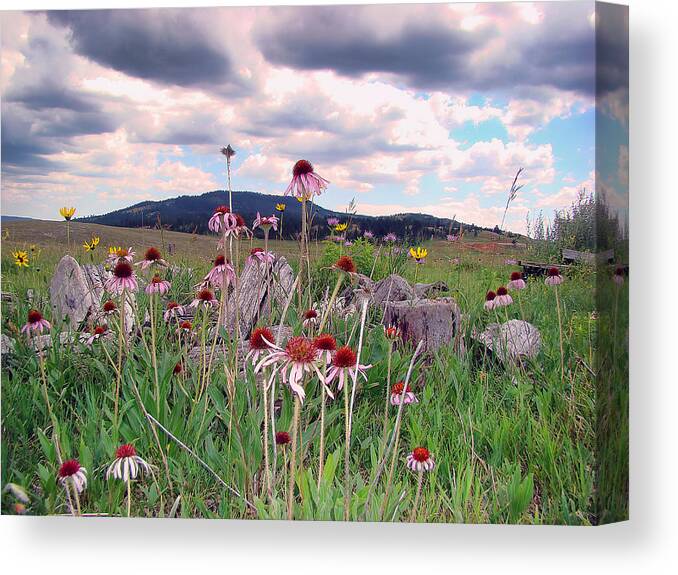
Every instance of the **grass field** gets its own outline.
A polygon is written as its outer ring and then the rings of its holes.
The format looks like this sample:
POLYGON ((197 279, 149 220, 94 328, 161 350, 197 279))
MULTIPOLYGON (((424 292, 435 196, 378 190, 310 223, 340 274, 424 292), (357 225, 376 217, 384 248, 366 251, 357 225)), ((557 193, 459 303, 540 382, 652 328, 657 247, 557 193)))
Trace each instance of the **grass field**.
MULTIPOLYGON (((390 344, 380 326, 380 311, 371 309, 362 331, 358 313, 346 318, 331 314, 328 328, 339 343, 360 349, 360 364, 371 364, 356 390, 346 475, 345 389, 326 407, 324 473, 319 477, 321 394, 317 376, 305 380, 306 399, 301 407, 292 504, 294 519, 340 520, 347 516, 352 520, 595 525, 604 518, 596 504, 596 390, 594 377, 600 332, 594 288, 610 280, 585 267, 573 269, 558 290, 532 278, 510 306, 488 312, 483 309, 486 291, 505 285, 515 265, 506 265, 506 259, 523 257, 524 251, 485 235, 455 243, 438 240, 423 242, 430 255, 418 270, 411 258, 400 258, 398 272, 411 281, 445 280, 464 313, 466 334, 507 318, 525 319, 539 328, 543 347, 536 360, 506 369, 493 363, 475 360, 473 345, 461 356, 450 348, 414 359, 410 384, 419 401, 403 407, 398 430, 398 407, 387 408, 387 438, 398 438, 391 481, 389 443, 383 439, 386 383, 404 380, 413 357, 413 346, 397 342, 389 359, 390 344), (417 446, 427 447, 436 463, 432 472, 421 474, 406 469, 405 457, 417 446)), ((74 513, 69 492, 56 480, 60 459, 77 458, 88 473, 88 487, 79 496, 82 514, 232 518, 287 518, 291 447, 268 448, 269 466, 264 455, 264 412, 261 381, 250 367, 242 373, 233 367, 234 353, 218 354, 205 379, 203 365, 186 361, 186 350, 144 292, 137 294, 137 315, 151 311, 157 331, 133 340, 118 375, 116 323, 111 321, 114 338, 76 349, 56 344, 41 360, 15 331, 25 323, 29 307, 39 307, 51 321, 46 292, 54 265, 67 250, 65 223, 32 221, 3 224, 2 290, 16 295, 18 303, 12 311, 3 303, 3 333, 16 338, 16 353, 2 375, 2 483, 20 484, 29 494, 28 514, 74 513), (152 473, 129 483, 105 479, 105 470, 122 443, 133 443, 138 454, 151 464, 152 473), (31 267, 17 269, 10 255, 19 248, 30 252, 31 267), (120 379, 119 414, 115 414, 117 375, 120 379), (178 362, 185 363, 181 375, 172 373, 178 362), (151 423, 147 413, 173 435, 151 423), (273 487, 267 493, 267 467, 273 487)), ((167 274, 172 289, 163 299, 188 304, 215 254, 216 238, 150 230, 134 230, 75 223, 71 226, 72 253, 82 262, 103 260, 108 245, 134 246, 139 260, 147 247, 156 246, 180 270, 167 274), (97 252, 86 254, 81 245, 95 235, 102 238, 97 252), (175 255, 167 256, 169 242, 176 245, 175 255)), ((328 269, 340 251, 353 257, 359 272, 381 278, 393 268, 388 249, 361 242, 347 248, 311 241, 314 289, 306 291, 309 301, 333 287, 337 273, 328 269)), ((275 420, 276 431, 292 429, 296 401, 279 379, 274 390, 280 411, 275 420)), ((626 325, 627 287, 616 287, 615 329, 605 335, 617 351, 617 326, 626 325)), ((269 249, 285 255, 297 270, 300 250, 295 242, 272 241, 269 249)), ((300 308, 294 302, 284 320, 298 335, 307 333, 300 322, 306 305, 300 308)), ((624 374, 626 354, 620 345, 612 369, 624 374)), ((240 261, 263 240, 242 240, 240 261)), ((272 325, 280 321, 283 310, 273 309, 272 325)), ((3 496, 3 511, 13 503, 8 495, 3 496)), ((622 516, 625 510, 612 510, 611 516, 622 516)), ((54 322, 53 335, 63 328, 54 322)))

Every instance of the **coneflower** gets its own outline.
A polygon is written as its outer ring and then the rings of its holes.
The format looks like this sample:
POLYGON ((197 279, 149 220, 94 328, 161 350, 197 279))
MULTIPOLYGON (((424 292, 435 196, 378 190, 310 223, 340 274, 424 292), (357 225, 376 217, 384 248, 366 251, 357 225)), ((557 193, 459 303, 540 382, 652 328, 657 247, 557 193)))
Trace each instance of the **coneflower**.
POLYGON ((185 310, 183 306, 179 305, 176 301, 171 301, 167 303, 165 311, 163 317, 165 322, 169 322, 173 319, 178 319, 185 314, 185 310))
POLYGON ((313 165, 308 161, 303 159, 296 162, 293 168, 293 178, 285 191, 285 195, 291 194, 298 199, 309 200, 314 196, 320 195, 327 187, 329 182, 315 173, 313 165))
POLYGON ((278 219, 275 215, 267 216, 261 216, 259 212, 257 212, 257 216, 254 221, 252 227, 253 230, 257 228, 257 227, 261 227, 266 234, 271 228, 275 231, 277 231, 278 223, 278 219))
POLYGON ((383 326, 384 334, 387 340, 393 341, 397 340, 400 336, 400 331, 398 327, 393 325, 383 326))
POLYGON ((418 403, 418 400, 415 394, 411 390, 409 386, 405 386, 404 382, 399 382, 392 386, 390 400, 391 405, 396 406, 400 405, 401 401, 405 405, 413 403, 418 403))
POLYGON ((318 312, 314 309, 309 309, 304 312, 303 317, 303 326, 306 328, 311 328, 318 324, 318 312))
POLYGON ((494 299, 494 308, 498 308, 507 306, 513 303, 513 300, 509 294, 505 286, 500 286, 496 291, 496 295, 494 299))
POLYGON ((177 329, 177 332, 181 335, 187 335, 191 333, 193 328, 192 323, 187 320, 183 320, 179 325, 177 329))
POLYGON ((114 301, 110 300, 107 300, 103 305, 102 307, 103 315, 108 316, 115 314, 117 311, 117 306, 114 301))
POLYGON ((146 287, 144 291, 148 294, 158 294, 163 295, 168 292, 171 286, 170 282, 162 279, 159 274, 155 274, 150 281, 146 287))
POLYGON ((616 285, 620 286, 624 284, 625 280, 625 276, 624 269, 621 267, 617 267, 613 275, 613 281, 616 285))
POLYGON ((338 390, 342 390, 346 381, 347 383, 350 378, 356 385, 358 376, 361 376, 367 380, 366 370, 372 367, 371 365, 357 365, 357 355, 354 350, 347 346, 343 346, 335 352, 332 358, 326 378, 326 382, 328 385, 337 378, 338 390))
POLYGON ((268 252, 263 249, 264 248, 256 247, 250 250, 250 254, 247 259, 247 262, 251 264, 256 263, 266 263, 264 264, 272 265, 275 260, 275 256, 272 252, 268 252))
POLYGON ((174 367, 173 370, 173 375, 177 375, 181 374, 184 370, 184 368, 182 362, 177 362, 174 367))
POLYGON ((264 353, 272 349, 272 345, 275 339, 271 330, 267 327, 260 327, 253 330, 249 339, 249 350, 245 358, 245 361, 250 361, 254 367, 264 353))
POLYGON ((335 269, 340 270, 349 274, 355 274, 357 270, 355 264, 353 260, 350 256, 341 256, 334 265, 335 269))
POLYGON ((138 288, 137 280, 133 269, 129 262, 125 261, 119 261, 113 268, 111 277, 105 282, 105 289, 110 292, 120 295, 124 290, 132 292, 136 291, 138 288))
POLYGON ((235 215, 231 213, 230 207, 223 205, 219 205, 215 210, 208 223, 209 230, 215 233, 226 232, 236 227, 237 223, 235 215))
POLYGON ((157 265, 165 267, 169 264, 162 258, 160 251, 156 247, 151 247, 146 250, 144 255, 144 259, 136 264, 135 265, 141 266, 141 269, 144 270, 153 265, 157 265))
POLYGON ((562 284, 564 280, 563 276, 561 276, 559 269, 555 267, 550 267, 547 272, 547 276, 545 280, 546 285, 552 286, 556 286, 562 284))
POLYGON ((275 439, 276 445, 283 446, 287 445, 291 442, 291 438, 289 433, 285 431, 278 431, 275 435, 275 439))
POLYGON ((433 470, 435 465, 434 461, 428 449, 424 447, 416 447, 407 457, 407 467, 412 470, 417 472, 418 476, 417 487, 416 493, 411 515, 411 521, 415 520, 417 515, 423 480, 423 476, 424 472, 429 472, 433 470))
POLYGON ((527 288, 526 283, 522 276, 522 272, 513 271, 510 276, 510 280, 507 285, 509 290, 521 290, 527 288))
POLYGON ((219 305, 219 301, 215 299, 213 292, 208 289, 201 289, 197 294, 193 301, 189 305, 189 307, 197 308, 202 307, 206 309, 209 309, 219 305))
POLYGON ((224 287, 224 281, 226 289, 235 282, 235 271, 232 264, 229 262, 223 254, 218 254, 214 260, 212 269, 208 273, 203 279, 202 286, 206 287, 211 284, 213 287, 223 289, 224 287))
MULTIPOLYGON (((331 361, 333 352, 337 350, 336 339, 330 334, 325 333, 317 336, 314 340, 314 344, 317 350, 319 359, 322 363, 322 373, 326 374, 327 364, 331 361)), ((318 486, 320 485, 324 464, 325 432, 326 396, 326 386, 321 384, 321 410, 320 433, 319 463, 318 480, 318 486)))
POLYGON ((97 325, 86 340, 86 345, 90 346, 96 341, 108 335, 108 329, 107 325, 103 324, 104 325, 97 325))
MULTIPOLYGON (((63 462, 59 468, 58 473, 58 480, 66 491, 69 502, 71 501, 70 494, 70 487, 72 487, 76 503, 78 516, 81 513, 79 495, 87 486, 87 470, 81 466, 77 459, 72 459, 63 462)), ((77 513, 71 504, 71 510, 74 515, 77 513)))
POLYGON ((332 293, 323 314, 319 327, 319 331, 322 331, 325 326, 328 319, 330 310, 332 309, 339 292, 339 290, 344 279, 344 273, 350 277, 354 276, 357 270, 354 262, 352 258, 348 256, 340 256, 333 266, 334 270, 338 271, 337 279, 332 293))
POLYGON ((47 330, 51 329, 51 324, 43 318, 42 314, 38 310, 30 309, 27 315, 27 322, 21 329, 21 333, 37 333, 42 334, 43 330, 47 330))
POLYGON ((319 358, 323 359, 328 364, 332 361, 332 353, 337 350, 336 339, 331 334, 325 333, 319 335, 314 339, 314 343, 319 355, 319 358))
POLYGON ((122 260, 126 261, 129 263, 133 262, 135 253, 130 246, 129 248, 115 247, 114 246, 109 248, 108 255, 106 259, 107 263, 112 265, 122 260))
POLYGON ((111 476, 126 483, 127 489, 127 516, 130 517, 131 513, 131 481, 137 478, 140 473, 150 473, 150 467, 147 462, 137 455, 136 450, 132 444, 126 444, 121 446, 116 450, 115 459, 109 466, 106 473, 107 481, 111 476))
POLYGON ((496 296, 497 294, 493 291, 491 290, 486 293, 484 307, 485 310, 490 310, 494 309, 496 305, 495 302, 496 296))

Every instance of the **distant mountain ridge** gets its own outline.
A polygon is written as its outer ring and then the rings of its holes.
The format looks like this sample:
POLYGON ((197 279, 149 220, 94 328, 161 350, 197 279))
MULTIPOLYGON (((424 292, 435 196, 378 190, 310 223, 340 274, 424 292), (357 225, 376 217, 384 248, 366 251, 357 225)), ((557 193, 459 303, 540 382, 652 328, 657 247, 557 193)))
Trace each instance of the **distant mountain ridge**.
MULTIPOLYGON (((229 191, 217 190, 194 196, 185 195, 160 201, 146 201, 101 215, 78 218, 78 221, 122 227, 152 227, 161 224, 175 231, 204 234, 208 232, 207 223, 217 206, 229 204, 229 191)), ((446 234, 449 230, 458 231, 459 223, 448 218, 440 218, 425 214, 407 213, 384 216, 350 215, 349 238, 368 229, 378 236, 393 232, 400 236, 419 237, 439 233, 446 234)), ((282 216, 274 209, 277 203, 285 204, 283 231, 285 238, 290 238, 300 231, 301 205, 295 198, 249 191, 232 191, 234 212, 239 213, 250 226, 257 214, 282 216)), ((329 234, 328 218, 335 217, 345 222, 349 217, 346 213, 329 210, 316 204, 313 206, 311 236, 321 238, 329 234)), ((465 229, 483 229, 473 225, 464 224, 465 229)))

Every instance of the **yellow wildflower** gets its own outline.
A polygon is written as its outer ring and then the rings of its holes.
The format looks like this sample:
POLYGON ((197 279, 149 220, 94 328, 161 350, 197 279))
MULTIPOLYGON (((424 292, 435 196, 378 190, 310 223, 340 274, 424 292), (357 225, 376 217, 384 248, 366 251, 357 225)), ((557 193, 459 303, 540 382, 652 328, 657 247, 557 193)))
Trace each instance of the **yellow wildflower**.
POLYGON ((347 224, 345 223, 340 223, 335 226, 335 231, 340 232, 342 232, 346 230, 347 228, 347 224))
POLYGON ((67 221, 70 221, 75 213, 76 209, 75 207, 62 207, 59 211, 60 215, 67 221))
POLYGON ((276 210, 280 212, 284 212, 286 208, 286 204, 282 203, 277 203, 275 207, 276 210))
POLYGON ((418 248, 410 247, 409 254, 415 259, 417 263, 423 263, 428 253, 426 249, 421 247, 416 247, 418 248))
POLYGON ((29 258, 27 252, 23 251, 17 251, 12 254, 15 260, 15 264, 19 267, 29 267, 29 258))

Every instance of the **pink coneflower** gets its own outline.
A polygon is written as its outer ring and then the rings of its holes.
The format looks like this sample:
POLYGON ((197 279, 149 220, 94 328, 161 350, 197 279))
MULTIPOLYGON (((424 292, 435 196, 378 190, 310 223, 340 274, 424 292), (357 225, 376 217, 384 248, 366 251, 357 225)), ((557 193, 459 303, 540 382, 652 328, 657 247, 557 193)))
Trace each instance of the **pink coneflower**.
POLYGON ((252 234, 248 227, 246 225, 244 218, 239 214, 233 214, 235 221, 235 225, 225 230, 225 236, 228 237, 239 238, 241 234, 247 236, 251 236, 252 234))
POLYGON ((277 232, 278 223, 278 219, 275 215, 270 216, 266 216, 262 217, 258 211, 257 216, 253 223, 252 229, 257 229, 255 228, 260 227, 266 232, 272 228, 277 232))
POLYGON ((119 261, 115 266, 110 277, 105 284, 105 289, 112 293, 121 294, 125 290, 133 292, 137 290, 138 286, 135 274, 131 264, 126 261, 119 261))
POLYGON ((336 351, 336 339, 331 334, 325 333, 319 335, 314 339, 314 343, 319 355, 319 358, 324 359, 325 363, 328 364, 332 361, 332 353, 336 351))
POLYGON ((492 290, 488 291, 485 298, 484 309, 486 310, 490 310, 494 309, 495 305, 496 293, 492 290))
POLYGON ((401 396, 403 399, 402 401, 404 405, 414 403, 418 403, 418 400, 408 385, 406 390, 404 382, 399 382, 392 386, 391 391, 390 401, 391 405, 396 406, 400 405, 401 401, 401 396), (405 392, 403 397, 403 391, 405 392))
POLYGON ((401 333, 398 327, 393 325, 384 326, 384 334, 386 338, 393 341, 400 337, 401 333))
POLYGON ((237 221, 235 215, 231 213, 229 207, 224 205, 219 205, 215 210, 208 223, 208 229, 215 233, 231 230, 237 225, 237 221))
POLYGON ((21 329, 21 333, 28 333, 35 332, 42 334, 43 330, 47 330, 51 329, 51 324, 43 318, 42 314, 38 310, 30 309, 27 315, 27 322, 21 329))
POLYGON ((184 369, 182 362, 177 362, 179 363, 176 363, 173 369, 173 375, 178 375, 182 373, 184 369))
MULTIPOLYGON (((274 365, 274 373, 280 372, 283 383, 288 384, 302 403, 306 394, 302 385, 305 374, 314 372, 318 377, 321 383, 324 383, 324 376, 319 370, 317 363, 318 353, 313 341, 302 336, 297 336, 289 339, 284 349, 272 344, 271 350, 264 359, 259 362, 255 369, 256 373, 268 365, 274 365)), ((332 398, 331 391, 327 390, 332 398)))
POLYGON ((63 462, 58 471, 58 478, 60 483, 65 487, 70 482, 78 493, 80 493, 85 489, 87 484, 86 469, 80 465, 78 460, 72 459, 63 462))
POLYGON ((508 289, 513 290, 521 290, 527 288, 526 283, 522 276, 522 272, 513 271, 510 276, 510 280, 507 285, 508 289))
POLYGON ((96 341, 101 338, 106 336, 108 333, 108 326, 104 324, 102 325, 97 325, 89 336, 86 340, 86 345, 90 346, 96 341))
POLYGON ((393 232, 386 234, 383 239, 385 242, 389 243, 393 243, 397 241, 397 237, 393 232))
POLYGON ((500 286, 496 291, 496 296, 494 300, 494 308, 504 307, 509 305, 513 303, 512 297, 508 293, 506 286, 500 286))
POLYGON ((203 306, 208 309, 219 305, 219 301, 215 298, 213 292, 208 289, 201 289, 197 294, 195 298, 189 305, 189 307, 198 308, 199 306, 203 306))
POLYGON ((293 168, 293 178, 285 191, 285 195, 291 194, 299 199, 310 200, 313 196, 320 195, 327 187, 329 182, 314 172, 313 165, 308 161, 303 159, 296 162, 293 168))
POLYGON ((246 261, 251 264, 258 263, 264 263, 269 265, 273 264, 275 259, 275 255, 271 252, 266 252, 263 248, 257 247, 251 250, 249 255, 246 261))
POLYGON ((545 280, 545 284, 551 286, 556 286, 562 284, 564 281, 563 275, 562 277, 558 268, 553 267, 548 269, 547 276, 545 280))
POLYGON ((103 304, 102 309, 104 315, 109 316, 115 314, 117 311, 117 307, 115 303, 111 300, 108 300, 103 304))
POLYGON ((357 270, 354 262, 352 258, 348 256, 341 256, 334 265, 335 269, 343 271, 349 274, 354 274, 357 270))
POLYGON ((327 225, 332 228, 333 228, 338 225, 340 221, 338 218, 334 217, 329 217, 331 218, 327 218, 327 225))
POLYGON ((357 377, 362 376, 367 379, 366 370, 372 367, 371 365, 357 365, 357 354, 348 346, 343 346, 336 351, 332 358, 327 375, 326 382, 328 384, 332 382, 335 378, 338 379, 338 390, 342 390, 345 382, 350 377, 353 381, 354 386, 357 382, 357 377))
POLYGON ((264 352, 271 350, 271 346, 274 341, 274 336, 270 329, 266 327, 260 327, 253 330, 249 339, 249 351, 246 356, 245 361, 250 360, 253 365, 257 363, 264 352))
POLYGON ((279 445, 284 446, 290 443, 291 442, 291 438, 289 433, 285 431, 278 431, 275 435, 275 439, 276 445, 279 445))
POLYGON ((372 239, 374 238, 374 234, 372 231, 366 230, 363 233, 363 237, 366 239, 372 239))
POLYGON ((119 248, 111 248, 107 257, 106 262, 112 265, 122 260, 126 261, 129 263, 133 262, 134 256, 135 258, 135 253, 131 247, 127 248, 119 248))
POLYGON ((318 323, 318 312, 314 309, 309 309, 304 312, 303 319, 303 327, 308 328, 314 326, 318 323))
POLYGON ((150 473, 150 465, 140 457, 137 454, 133 445, 129 444, 125 444, 117 448, 115 455, 116 459, 107 467, 106 476, 107 481, 112 476, 115 478, 126 482, 130 480, 136 479, 139 473, 150 473))
POLYGON ((407 457, 407 467, 414 471, 429 471, 433 470, 435 463, 428 449, 421 447, 416 447, 407 457))
POLYGON ((612 278, 614 283, 619 286, 623 285, 625 280, 624 273, 624 269, 620 267, 617 267, 612 278))
POLYGON ((155 274, 150 281, 146 287, 144 291, 148 294, 158 294, 163 295, 169 291, 171 285, 169 281, 164 280, 157 274, 155 274))
POLYGON ((221 289, 223 288, 224 278, 226 281, 226 289, 230 285, 235 282, 235 271, 231 263, 227 261, 224 255, 220 254, 214 260, 212 269, 208 273, 203 279, 202 286, 207 288, 208 284, 221 289))
POLYGON ((174 301, 171 301, 167 303, 166 309, 163 316, 165 322, 169 322, 173 319, 177 319, 185 314, 185 308, 174 301))
POLYGON ((187 335, 191 333, 192 331, 192 327, 193 327, 191 322, 187 320, 183 320, 179 325, 177 329, 177 333, 187 335))
POLYGON ((144 270, 153 265, 167 266, 168 265, 166 261, 162 259, 161 253, 158 249, 154 247, 149 247, 146 251, 144 255, 144 259, 136 264, 135 265, 141 266, 141 269, 144 270))

